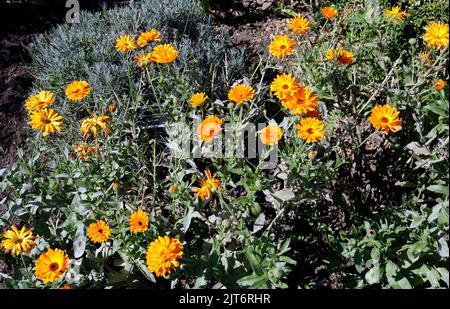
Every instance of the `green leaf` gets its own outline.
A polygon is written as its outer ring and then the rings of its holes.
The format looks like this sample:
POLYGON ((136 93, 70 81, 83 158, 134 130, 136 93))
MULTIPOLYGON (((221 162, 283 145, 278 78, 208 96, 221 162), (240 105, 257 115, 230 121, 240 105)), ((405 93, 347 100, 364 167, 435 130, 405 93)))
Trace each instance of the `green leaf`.
POLYGON ((444 194, 446 196, 450 195, 449 194, 449 188, 445 186, 438 184, 434 184, 436 185, 431 185, 426 188, 428 190, 437 193, 444 194))
POLYGON ((369 285, 379 283, 380 281, 382 271, 378 263, 376 263, 365 275, 365 279, 369 285))

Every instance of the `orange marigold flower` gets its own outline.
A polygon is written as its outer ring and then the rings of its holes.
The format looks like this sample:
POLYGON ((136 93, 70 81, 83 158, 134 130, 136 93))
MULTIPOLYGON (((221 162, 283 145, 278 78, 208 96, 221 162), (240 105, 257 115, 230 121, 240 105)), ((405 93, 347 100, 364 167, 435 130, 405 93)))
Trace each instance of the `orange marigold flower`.
POLYGON ((290 98, 294 96, 299 91, 300 87, 300 85, 292 75, 288 74, 281 74, 276 77, 273 81, 270 86, 270 90, 281 100, 290 98))
POLYGON ((197 133, 199 134, 200 140, 205 141, 210 141, 221 132, 221 130, 222 120, 218 117, 214 115, 211 115, 206 118, 201 122, 197 128, 197 133))
POLYGON ((175 50, 173 46, 169 44, 161 44, 163 45, 158 45, 154 47, 153 51, 151 52, 151 56, 154 62, 162 64, 170 63, 174 61, 180 53, 176 50, 175 50))
POLYGON ((323 7, 321 11, 322 14, 326 19, 331 20, 338 16, 338 12, 335 8, 331 7, 323 7))
POLYGON ((286 35, 277 35, 270 44, 269 46, 269 50, 271 54, 275 57, 280 58, 288 55, 292 55, 294 51, 294 48, 296 45, 295 41, 294 41, 286 35))
POLYGON ((391 21, 403 21, 405 16, 407 15, 407 13, 400 10, 402 9, 398 6, 395 6, 390 9, 392 10, 387 9, 385 14, 387 19, 391 21))
POLYGON ((199 93, 194 93, 191 97, 190 99, 190 103, 192 107, 196 107, 204 103, 208 98, 205 94, 206 93, 201 92, 199 93))
POLYGON ((51 133, 56 132, 60 132, 63 124, 61 120, 62 116, 58 114, 55 110, 43 108, 44 109, 37 109, 31 113, 30 117, 30 121, 27 123, 34 129, 41 132, 44 137, 48 136, 51 133))
POLYGON ((278 126, 275 124, 269 124, 268 126, 261 130, 259 134, 261 142, 265 145, 269 145, 271 146, 277 144, 282 137, 283 136, 282 129, 278 126))
POLYGON ((114 182, 112 187, 114 191, 115 189, 116 191, 119 190, 120 186, 119 183, 114 182))
POLYGON ((183 255, 183 246, 178 239, 167 236, 162 237, 160 236, 150 244, 147 250, 146 259, 147 265, 149 270, 159 277, 169 274, 176 268, 180 266, 179 260, 183 255))
POLYGON ((35 275, 37 278, 45 283, 52 282, 57 280, 68 270, 69 260, 68 256, 63 250, 59 249, 48 249, 46 252, 41 254, 37 260, 35 264, 35 275))
POLYGON ((93 153, 96 149, 98 153, 99 151, 100 150, 96 147, 90 146, 86 144, 83 142, 79 142, 79 143, 72 146, 72 150, 83 160, 87 160, 92 153, 93 153))
POLYGON ((206 178, 203 178, 199 179, 200 187, 193 187, 192 189, 194 193, 196 193, 195 197, 194 198, 196 199, 200 197, 203 201, 209 200, 211 196, 213 191, 219 191, 221 188, 221 184, 220 180, 216 178, 217 174, 212 175, 209 169, 206 169, 205 172, 206 178))
POLYGON ((175 185, 170 185, 169 188, 170 193, 171 192, 175 192, 177 188, 177 186, 175 185))
POLYGON ((90 224, 87 231, 87 235, 92 242, 95 243, 102 243, 107 241, 109 237, 110 233, 110 227, 107 225, 105 221, 101 220, 97 221, 97 222, 90 224))
POLYGON ((297 135, 308 143, 314 143, 322 139, 324 135, 324 127, 325 129, 324 123, 320 120, 316 118, 311 118, 308 117, 301 119, 300 124, 297 125, 297 135))
POLYGON ((386 104, 384 105, 377 105, 372 109, 370 117, 368 119, 371 124, 378 130, 382 131, 386 134, 388 134, 389 130, 394 133, 398 131, 402 128, 402 121, 399 117, 399 112, 394 109, 390 104, 386 104))
POLYGON ((352 63, 354 59, 354 53, 346 49, 342 48, 338 50, 334 49, 327 50, 326 55, 326 57, 328 61, 332 61, 336 60, 342 64, 346 65, 352 63))
POLYGON ((149 218, 147 213, 140 209, 132 214, 131 215, 129 220, 130 230, 133 233, 137 233, 144 232, 148 230, 149 218))
POLYGON ((430 51, 426 50, 425 50, 421 52, 420 51, 419 58, 420 60, 425 63, 432 64, 433 62, 433 61, 430 57, 430 51))
POLYGON ((122 52, 120 53, 125 53, 129 51, 131 51, 137 48, 137 45, 135 40, 129 35, 123 35, 118 38, 117 38, 115 47, 117 51, 122 52))
POLYGON ((427 43, 429 47, 436 49, 444 49, 448 47, 449 43, 449 24, 440 22, 432 22, 427 25, 424 28, 426 32, 423 36, 423 40, 427 43))
POLYGON ((318 108, 318 104, 319 100, 315 94, 313 90, 312 90, 307 86, 301 86, 299 90, 295 94, 294 96, 281 101, 284 107, 285 107, 294 113, 294 114, 299 115, 312 111, 318 108))
POLYGON ((93 117, 85 119, 81 121, 82 123, 80 129, 80 133, 85 137, 83 138, 88 139, 90 137, 90 133, 92 133, 94 139, 98 138, 97 137, 97 133, 101 130, 103 130, 108 136, 111 132, 111 128, 108 123, 110 122, 110 118, 109 116, 105 116, 105 112, 103 111, 102 110, 102 115, 98 115, 94 113, 93 117))
POLYGON ((74 81, 67 86, 66 89, 65 93, 68 99, 74 101, 79 101, 83 99, 89 95, 91 91, 91 89, 87 81, 82 80, 80 81, 74 81))
POLYGON ((234 102, 239 105, 246 101, 252 100, 254 96, 255 91, 254 90, 250 85, 243 84, 239 84, 234 87, 228 92, 228 98, 229 100, 234 102))
POLYGON ((137 44, 141 47, 143 47, 149 43, 155 41, 159 41, 161 36, 160 32, 155 29, 151 29, 151 30, 144 32, 139 35, 137 40, 137 44))
POLYGON ((36 246, 35 240, 37 236, 33 236, 32 231, 24 227, 19 230, 14 224, 10 230, 4 231, 2 236, 4 238, 0 244, 0 249, 4 249, 5 253, 11 252, 12 256, 16 256, 24 252, 26 253, 30 251, 33 246, 36 246))
POLYGON ((52 104, 55 100, 55 94, 49 91, 42 91, 35 95, 29 96, 26 102, 25 101, 25 106, 29 113, 30 113, 38 109, 46 108, 52 104))
POLYGON ((289 21, 288 26, 288 28, 292 30, 292 31, 295 35, 306 34, 309 30, 309 23, 308 19, 302 16, 297 16, 289 21))
POLYGON ((440 79, 436 80, 433 84, 434 84, 434 89, 438 91, 440 91, 444 89, 446 85, 446 82, 444 80, 440 79))
POLYGON ((151 53, 146 53, 142 52, 134 57, 135 61, 140 68, 144 68, 154 61, 153 57, 151 53))
POLYGON ((112 103, 108 105, 108 108, 110 112, 114 112, 116 110, 117 106, 116 104, 112 103))

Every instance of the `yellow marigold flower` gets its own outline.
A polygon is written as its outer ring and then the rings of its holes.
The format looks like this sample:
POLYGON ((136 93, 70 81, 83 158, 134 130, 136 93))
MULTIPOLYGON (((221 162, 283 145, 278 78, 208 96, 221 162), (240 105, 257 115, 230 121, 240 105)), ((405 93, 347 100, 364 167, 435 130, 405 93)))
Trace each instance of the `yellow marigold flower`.
POLYGON ((378 130, 382 131, 386 134, 388 134, 389 130, 394 133, 398 131, 402 128, 402 120, 398 117, 400 113, 394 109, 390 104, 386 104, 384 105, 377 105, 372 109, 370 117, 368 119, 371 124, 378 130))
POLYGON ((85 139, 88 139, 91 132, 95 140, 97 137, 97 133, 101 130, 103 130, 108 136, 111 132, 111 128, 108 123, 110 122, 110 117, 105 115, 104 111, 103 111, 101 116, 94 113, 93 117, 85 119, 81 121, 82 123, 80 129, 80 133, 83 135, 85 139))
POLYGON ((200 92, 202 93, 194 93, 190 99, 190 103, 192 107, 196 107, 204 103, 208 98, 205 94, 206 93, 200 92))
POLYGON ((283 133, 282 134, 282 129, 278 126, 274 124, 269 124, 268 126, 261 130, 259 134, 261 142, 266 145, 270 145, 271 146, 277 144, 282 137, 283 133))
POLYGON ((217 174, 212 175, 209 169, 206 169, 205 172, 206 178, 203 178, 199 179, 200 187, 193 187, 192 189, 194 193, 196 193, 195 197, 193 198, 197 199, 199 197, 204 201, 209 200, 213 191, 219 191, 221 188, 221 184, 220 180, 216 178, 217 174))
POLYGON ((397 6, 395 6, 390 9, 392 10, 387 9, 385 14, 387 19, 393 21, 403 21, 405 16, 407 15, 407 13, 402 11, 401 12, 401 8, 397 6))
POLYGON ((178 239, 166 236, 162 237, 160 236, 150 244, 147 251, 146 258, 147 265, 149 270, 159 277, 164 276, 171 273, 175 268, 179 267, 180 264, 178 260, 182 258, 183 254, 183 246, 178 239))
POLYGON ((294 47, 296 46, 296 43, 290 38, 286 35, 277 35, 270 44, 269 46, 269 50, 271 54, 275 57, 280 58, 288 55, 292 55, 294 51, 294 47))
POLYGON ((164 64, 173 62, 177 57, 180 53, 176 50, 175 50, 173 46, 169 44, 165 44, 161 45, 156 45, 151 53, 151 56, 154 62, 164 64))
POLYGON ((142 53, 135 56, 134 58, 136 62, 139 67, 143 68, 147 66, 154 61, 153 57, 151 53, 146 53, 142 52, 142 53))
POLYGON ((222 121, 220 118, 214 115, 211 115, 206 118, 201 122, 197 128, 197 133, 199 134, 200 140, 205 141, 211 141, 216 135, 220 134, 222 121))
POLYGON ((176 185, 173 185, 169 186, 169 191, 171 192, 175 192, 177 188, 177 186, 176 185))
POLYGON ((324 123, 320 120, 316 118, 311 118, 308 117, 301 119, 300 124, 297 125, 297 135, 308 143, 314 143, 322 139, 324 135, 324 127, 325 129, 324 123))
POLYGON ((255 91, 254 90, 250 85, 242 84, 238 84, 238 85, 232 88, 228 93, 228 98, 229 100, 234 102, 239 105, 246 101, 251 100, 253 99, 255 91))
POLYGON ((115 182, 114 184, 113 182, 113 186, 112 186, 114 190, 117 190, 115 191, 119 190, 120 186, 119 184, 115 182))
POLYGON ((147 231, 148 229, 149 218, 147 213, 140 209, 132 214, 131 215, 129 220, 130 230, 133 233, 138 233, 147 231))
POLYGON ((35 95, 29 96, 26 102, 25 101, 25 106, 29 113, 30 113, 38 109, 46 108, 52 104, 55 100, 55 96, 52 92, 48 91, 42 91, 35 95))
POLYGON ((117 108, 117 105, 113 103, 112 103, 108 105, 108 108, 110 112, 114 112, 117 108))
POLYGON ((37 260, 35 264, 35 275, 37 278, 45 283, 56 281, 58 279, 68 270, 69 260, 68 256, 63 250, 59 249, 48 249, 46 252, 41 254, 37 260))
POLYGON ((66 93, 67 98, 73 101, 79 101, 83 99, 89 95, 91 90, 91 89, 87 81, 81 80, 83 81, 75 81, 68 85, 66 88, 65 95, 66 93))
MULTIPOLYGON (((72 150, 83 160, 87 160, 92 152, 96 149, 96 147, 90 146, 86 144, 83 142, 79 142, 79 143, 72 146, 72 150)), ((97 152, 99 152, 99 149, 97 148, 97 152)))
POLYGON ((335 8, 331 7, 323 7, 321 11, 322 14, 326 19, 331 20, 338 16, 338 12, 335 8))
POLYGON ((427 43, 429 47, 436 49, 443 49, 448 47, 449 43, 449 27, 448 23, 436 22, 432 22, 423 28, 427 31, 422 38, 427 43))
POLYGON ((56 111, 52 109, 48 109, 44 108, 45 109, 39 109, 32 112, 30 116, 30 121, 27 123, 34 129, 42 132, 43 136, 45 137, 52 133, 56 131, 60 132, 63 122, 61 121, 62 117, 56 111))
POLYGON ((286 99, 282 101, 282 105, 294 113, 294 114, 299 115, 312 111, 318 108, 318 104, 319 100, 317 96, 315 95, 314 91, 307 86, 301 86, 299 90, 295 94, 294 96, 286 99))
POLYGON ((308 19, 302 16, 297 16, 289 21, 288 26, 288 28, 292 30, 292 31, 295 35, 306 34, 309 30, 309 23, 308 19))
POLYGON ((2 249, 7 253, 11 251, 12 256, 16 256, 23 252, 28 253, 34 245, 36 246, 35 240, 37 236, 33 236, 32 231, 24 227, 19 231, 15 225, 13 225, 10 230, 4 231, 2 236, 4 238, 0 244, 0 249, 2 249))
POLYGON ((116 50, 122 53, 127 53, 125 52, 131 51, 137 48, 137 45, 134 39, 129 35, 121 35, 123 36, 118 36, 120 37, 116 39, 116 44, 115 46, 116 50))
POLYGON ((110 233, 110 227, 102 220, 97 221, 97 222, 90 224, 87 231, 87 235, 92 242, 95 243, 102 243, 107 241, 109 237, 110 233))
POLYGON ((280 100, 287 99, 294 96, 299 91, 300 87, 299 83, 296 80, 292 75, 288 74, 281 74, 276 77, 273 81, 270 86, 270 89, 280 100))
POLYGON ((335 49, 330 49, 326 51, 326 56, 327 60, 331 62, 335 60, 337 52, 335 49))
POLYGON ((159 41, 161 36, 160 32, 155 29, 151 29, 151 30, 144 32, 139 35, 137 40, 137 44, 141 47, 143 47, 149 43, 155 41, 159 41))
POLYGON ((440 79, 436 80, 433 84, 434 84, 434 89, 438 91, 440 91, 444 89, 446 85, 446 82, 444 80, 440 79))

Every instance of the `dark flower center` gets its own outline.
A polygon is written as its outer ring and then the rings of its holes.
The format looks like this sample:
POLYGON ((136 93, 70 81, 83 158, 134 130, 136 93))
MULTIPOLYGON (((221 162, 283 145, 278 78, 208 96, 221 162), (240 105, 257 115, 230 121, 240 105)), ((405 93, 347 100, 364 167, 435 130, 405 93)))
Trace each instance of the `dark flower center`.
POLYGON ((140 225, 144 224, 140 221, 138 221, 138 225, 142 226, 140 225))
POLYGON ((50 124, 51 122, 51 120, 47 118, 43 118, 42 121, 44 124, 50 124))
POLYGON ((313 134, 314 132, 315 131, 311 128, 309 128, 305 131, 309 134, 313 134))
POLYGON ((104 232, 102 231, 104 230, 100 229, 97 231, 101 234, 104 232))
POLYGON ((386 117, 382 117, 381 120, 381 122, 386 123, 390 122, 388 121, 390 120, 386 117))
POLYGON ((58 270, 59 266, 58 263, 51 263, 49 267, 51 271, 55 271, 58 270))
POLYGON ((281 44, 280 49, 286 49, 286 45, 282 45, 281 44))
POLYGON ((19 238, 16 239, 15 243, 18 244, 22 243, 23 241, 23 239, 19 237, 19 238))
POLYGON ((284 89, 288 89, 289 87, 289 85, 285 84, 281 87, 284 89))

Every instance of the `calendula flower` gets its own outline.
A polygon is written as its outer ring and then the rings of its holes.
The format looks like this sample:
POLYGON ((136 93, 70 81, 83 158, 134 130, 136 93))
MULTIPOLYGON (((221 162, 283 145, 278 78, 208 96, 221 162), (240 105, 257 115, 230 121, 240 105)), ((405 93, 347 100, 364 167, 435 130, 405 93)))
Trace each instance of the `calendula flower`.
POLYGON ((311 118, 308 117, 301 119, 300 124, 297 125, 297 135, 308 143, 314 143, 322 139, 324 135, 324 127, 325 129, 324 123, 320 120, 316 118, 311 118))
POLYGON ((402 11, 401 12, 401 8, 397 6, 395 6, 390 9, 392 10, 387 9, 385 14, 387 19, 391 21, 403 21, 405 16, 407 15, 407 13, 402 11))
POLYGON ((118 36, 120 37, 116 39, 116 44, 115 46, 116 50, 122 53, 125 53, 129 51, 132 51, 137 48, 137 44, 135 40, 129 35, 121 35, 123 36, 118 36))
POLYGON ((61 121, 62 117, 56 111, 52 109, 48 109, 44 108, 45 109, 38 109, 32 112, 30 116, 30 120, 28 123, 34 130, 41 131, 43 136, 45 137, 52 133, 56 131, 60 132, 63 122, 61 121))
POLYGON ((5 253, 11 252, 12 256, 16 256, 24 252, 26 253, 30 251, 33 246, 36 246, 35 239, 37 238, 33 235, 32 231, 24 227, 19 230, 14 224, 10 230, 4 231, 2 236, 4 238, 0 244, 0 249, 4 249, 5 253))
POLYGON ((425 50, 421 52, 420 51, 419 58, 420 60, 425 63, 432 64, 433 62, 433 61, 430 57, 430 51, 426 50, 425 50))
POLYGON ((326 55, 326 57, 328 61, 332 61, 336 60, 342 64, 346 65, 352 63, 354 59, 354 53, 346 49, 342 48, 338 49, 340 50, 333 49, 327 50, 326 55))
POLYGON ((445 81, 441 79, 437 79, 439 80, 434 81, 433 85, 435 90, 440 91, 444 89, 446 85, 445 81))
POLYGON ((83 138, 88 139, 90 137, 90 133, 92 133, 94 139, 98 138, 97 137, 97 133, 102 130, 105 134, 109 135, 111 132, 111 128, 108 123, 110 122, 110 117, 105 115, 104 111, 103 110, 102 115, 98 115, 94 112, 93 117, 85 119, 81 121, 82 123, 80 129, 80 133, 85 137, 83 138))
POLYGON ((133 233, 141 233, 147 231, 148 229, 149 218, 147 213, 140 209, 132 214, 131 215, 129 221, 130 231, 133 233))
POLYGON ((206 178, 203 178, 199 179, 200 187, 193 187, 192 189, 194 193, 196 193, 194 198, 196 199, 200 197, 203 201, 209 200, 211 196, 213 191, 219 191, 221 188, 221 184, 220 180, 216 178, 217 174, 212 175, 209 169, 206 169, 205 172, 206 178))
POLYGON ((105 221, 101 220, 97 221, 97 222, 90 224, 87 231, 87 235, 92 242, 95 243, 102 243, 107 241, 109 237, 110 233, 110 227, 107 225, 105 221))
POLYGON ((210 141, 221 132, 221 128, 222 120, 218 117, 214 115, 211 115, 206 118, 201 122, 197 128, 197 133, 199 134, 200 140, 205 141, 210 141))
POLYGON ((42 91, 35 95, 29 96, 26 102, 25 101, 25 106, 29 113, 30 113, 38 109, 46 108, 52 104, 55 100, 55 96, 52 92, 48 91, 42 91))
POLYGON ((326 19, 331 20, 338 16, 338 12, 335 8, 331 7, 323 7, 321 11, 322 14, 326 19))
POLYGON ((273 81, 270 86, 270 90, 281 100, 290 98, 294 96, 299 90, 300 86, 299 84, 293 76, 289 74, 281 74, 276 77, 273 81))
POLYGON ((295 114, 299 115, 309 112, 307 111, 312 111, 318 108, 318 104, 319 100, 315 94, 313 90, 312 90, 307 86, 301 86, 294 96, 283 100, 281 102, 283 105, 285 107, 295 114))
POLYGON ((45 283, 52 282, 57 280, 68 270, 69 260, 68 256, 63 250, 59 249, 48 249, 46 252, 41 254, 37 260, 35 264, 35 275, 37 278, 45 283))
POLYGON ((282 137, 283 136, 282 129, 278 126, 275 124, 269 124, 269 125, 260 131, 259 135, 260 139, 263 144, 272 146, 273 145, 277 144, 282 137))
POLYGON ((177 188, 177 186, 175 185, 170 185, 169 188, 170 193, 171 192, 175 192, 177 188))
POLYGON ((176 268, 180 266, 179 260, 183 255, 183 246, 178 239, 167 236, 162 237, 160 236, 150 244, 147 251, 146 258, 147 265, 149 270, 159 277, 169 274, 176 268))
POLYGON ((378 130, 382 131, 386 134, 388 134, 389 130, 394 133, 398 131, 402 128, 402 121, 399 117, 399 112, 394 109, 390 104, 386 104, 384 105, 377 105, 372 109, 370 117, 368 119, 371 124, 378 130))
POLYGON ((114 182, 112 188, 117 191, 118 189, 119 191, 120 185, 118 183, 114 182))
POLYGON ((286 35, 277 35, 270 44, 269 46, 269 50, 271 54, 275 57, 280 58, 288 55, 292 55, 294 51, 294 48, 296 45, 295 41, 294 41, 286 35))
POLYGON ((159 41, 161 36, 160 32, 155 29, 151 29, 151 30, 144 32, 139 35, 137 40, 137 44, 141 47, 143 47, 149 43, 155 41, 159 41))
POLYGON ((147 66, 154 61, 151 53, 146 53, 142 52, 142 53, 137 55, 134 57, 135 61, 140 68, 143 68, 147 66))
POLYGON ((83 160, 87 160, 91 154, 95 150, 97 149, 97 152, 99 152, 99 149, 95 147, 91 146, 88 145, 83 142, 79 142, 79 143, 72 146, 72 150, 83 160))
POLYGON ((309 23, 308 19, 302 16, 297 16, 289 21, 288 26, 288 28, 292 30, 292 31, 295 35, 306 34, 309 30, 309 23))
POLYGON ((116 104, 112 103, 108 105, 108 108, 110 112, 114 112, 116 110, 117 106, 116 104))
POLYGON ((176 50, 175 50, 173 46, 169 44, 165 44, 161 45, 156 45, 151 53, 151 56, 154 62, 162 64, 170 63, 174 61, 180 53, 176 50))
POLYGON ((254 90, 250 85, 242 84, 238 84, 238 85, 232 88, 228 93, 228 98, 229 100, 234 102, 239 105, 246 101, 252 100, 254 96, 255 91, 254 90))
POLYGON ((208 98, 205 94, 206 93, 201 92, 199 93, 194 93, 191 97, 190 99, 190 103, 192 107, 196 107, 204 103, 208 98))
POLYGON ((427 25, 424 28, 426 32, 423 36, 423 40, 427 43, 429 47, 436 49, 443 49, 448 47, 449 43, 449 27, 448 23, 436 22, 432 22, 427 25))
POLYGON ((74 101, 79 101, 83 99, 89 95, 91 90, 91 89, 87 81, 82 80, 80 81, 74 81, 67 86, 66 89, 65 93, 68 99, 74 101))

